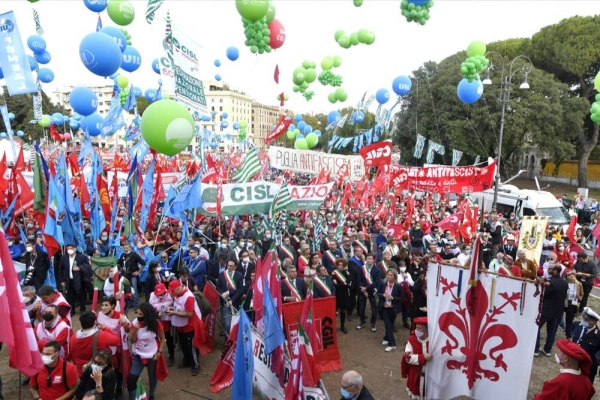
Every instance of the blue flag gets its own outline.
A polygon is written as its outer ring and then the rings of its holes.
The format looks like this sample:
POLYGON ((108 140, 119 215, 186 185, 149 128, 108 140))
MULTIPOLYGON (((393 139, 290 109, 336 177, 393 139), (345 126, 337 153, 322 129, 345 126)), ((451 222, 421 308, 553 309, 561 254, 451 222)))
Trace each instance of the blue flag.
POLYGON ((201 193, 201 178, 199 175, 194 182, 194 183, 186 185, 177 196, 172 203, 170 212, 178 216, 177 218, 181 220, 185 219, 184 211, 196 209, 202 206, 203 203, 200 195, 201 193))
POLYGON ((177 196, 177 194, 174 188, 174 185, 171 185, 167 194, 167 198, 164 202, 163 209, 163 215, 169 218, 179 219, 178 215, 173 214, 171 208, 174 201, 177 196))
POLYGON ((254 359, 252 349, 252 334, 250 325, 250 321, 245 311, 241 309, 236 351, 233 375, 232 395, 232 399, 249 400, 253 399, 253 388, 252 388, 254 373, 254 359))
POLYGON ((285 340, 283 330, 275 306, 273 299, 266 280, 263 279, 263 318, 264 330, 265 354, 271 354, 275 349, 283 344, 285 340))
POLYGON ((78 158, 79 164, 81 166, 83 166, 87 155, 93 153, 94 151, 88 131, 86 130, 84 134, 83 142, 81 146, 78 158))
POLYGON ((0 63, 4 75, 4 79, 10 96, 32 93, 37 93, 37 86, 31 70, 30 64, 18 29, 15 13, 11 11, 0 15, 0 41, 2 44, 0 47, 0 63))
MULTIPOLYGON (((156 159, 154 157, 148 169, 141 187, 142 189, 141 214, 140 225, 140 229, 145 232, 148 221, 148 216, 150 212, 152 197, 154 190, 154 175, 156 159)), ((150 221, 151 225, 155 221, 150 221)))
POLYGON ((126 130, 125 139, 125 140, 130 141, 134 140, 141 134, 140 127, 140 118, 137 114, 131 123, 126 130))

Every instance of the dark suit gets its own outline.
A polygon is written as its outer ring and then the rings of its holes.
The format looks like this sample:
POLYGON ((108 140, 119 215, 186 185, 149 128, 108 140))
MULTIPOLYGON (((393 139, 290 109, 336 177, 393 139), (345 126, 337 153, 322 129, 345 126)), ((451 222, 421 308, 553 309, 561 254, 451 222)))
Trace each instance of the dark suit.
MULTIPOLYGON (((244 293, 244 281, 241 274, 235 270, 233 276, 233 281, 235 285, 235 288, 231 288, 228 283, 227 279, 224 275, 229 272, 226 269, 223 273, 219 273, 216 288, 221 295, 225 292, 229 292, 229 299, 233 308, 239 309, 241 303, 241 299, 244 293)), ((232 311, 231 307, 228 306, 226 300, 221 296, 220 304, 221 304, 221 311, 223 326, 226 335, 228 336, 230 330, 232 311)))
POLYGON ((506 244, 500 246, 498 251, 503 253, 509 255, 515 260, 518 258, 516 256, 518 247, 515 242, 515 245, 513 246, 506 244))
MULTIPOLYGON (((332 294, 328 294, 319 284, 315 282, 313 285, 314 299, 329 297, 331 296, 335 296, 335 286, 331 277, 332 276, 326 276, 325 278, 325 282, 327 286, 330 290, 332 294)), ((315 281, 320 278, 314 277, 315 281)))
MULTIPOLYGON (((304 280, 302 278, 296 277, 294 280, 295 287, 300 295, 301 296, 300 300, 304 300, 306 296, 306 289, 304 280)), ((283 300, 287 297, 295 297, 291 292, 291 290, 285 282, 286 278, 281 278, 281 289, 282 301, 285 302, 287 301, 283 300)))
POLYGON ((61 283, 65 282, 65 288, 67 291, 67 300, 74 311, 76 304, 78 300, 81 311, 85 311, 86 301, 86 290, 90 290, 92 276, 93 274, 88 257, 80 253, 74 253, 73 269, 76 266, 81 270, 77 271, 72 271, 72 279, 71 276, 71 266, 70 257, 67 253, 61 257, 59 270, 60 274, 59 279, 61 283))
POLYGON ((402 287, 398 282, 394 282, 391 292, 392 298, 391 307, 385 307, 386 300, 384 296, 386 288, 388 284, 386 281, 381 282, 378 290, 378 294, 385 326, 385 331, 384 340, 388 341, 388 346, 396 346, 396 343, 394 335, 394 325, 397 314, 401 313, 402 307, 402 302, 404 293, 402 287))
POLYGON ((596 355, 600 350, 600 330, 596 325, 591 329, 585 328, 579 324, 574 330, 572 340, 579 345, 582 349, 586 351, 592 360, 592 364, 590 371, 589 379, 593 383, 598 370, 598 363, 596 355))
POLYGON ((255 271, 255 264, 251 262, 246 263, 242 261, 241 260, 238 264, 236 271, 242 274, 242 275, 244 282, 250 282, 251 280, 251 273, 255 271))
POLYGON ((245 296, 243 304, 243 309, 246 311, 247 315, 252 322, 254 322, 255 317, 255 313, 253 307, 253 297, 254 291, 251 287, 252 283, 251 281, 247 282, 243 289, 243 293, 245 296))
POLYGON ((31 272, 31 278, 27 279, 26 280, 25 284, 34 286, 37 291, 40 287, 44 285, 50 265, 50 262, 47 253, 36 249, 36 253, 34 256, 31 252, 27 252, 24 257, 26 268, 27 278, 31 272))
POLYGON ((543 350, 548 353, 550 352, 554 343, 559 322, 564 311, 564 306, 568 291, 568 283, 558 275, 552 275, 549 281, 549 285, 545 289, 542 307, 542 311, 540 320, 535 349, 535 353, 539 352, 540 342, 540 332, 543 325, 547 323, 547 338, 543 350))
POLYGON ((335 250, 330 253, 330 250, 325 251, 323 254, 322 259, 322 265, 326 267, 327 271, 331 274, 332 271, 336 269, 335 261, 339 258, 344 258, 342 252, 338 249, 335 250))
POLYGON ((362 326, 366 323, 366 302, 368 298, 370 304, 372 313, 371 318, 371 325, 375 325, 377 318, 377 311, 375 297, 376 290, 381 281, 381 269, 375 265, 373 265, 370 270, 369 274, 371 278, 371 283, 369 284, 362 267, 358 272, 358 280, 359 290, 357 291, 358 297, 358 312, 362 326), (367 296, 360 290, 360 286, 366 288, 366 292, 367 296))

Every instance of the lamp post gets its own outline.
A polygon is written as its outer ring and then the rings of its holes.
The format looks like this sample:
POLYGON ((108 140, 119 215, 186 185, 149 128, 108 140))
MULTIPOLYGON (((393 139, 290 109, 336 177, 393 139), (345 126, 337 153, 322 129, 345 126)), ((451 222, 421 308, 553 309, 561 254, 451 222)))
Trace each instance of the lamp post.
MULTIPOLYGON (((496 171, 494 186, 494 193, 491 211, 496 213, 498 192, 500 181, 500 170, 502 151, 503 134, 505 121, 505 112, 510 96, 512 78, 519 72, 523 74, 523 79, 519 89, 526 90, 530 88, 528 81, 528 74, 533 68, 533 64, 528 56, 522 55, 516 56, 510 63, 508 71, 506 71, 506 64, 503 56, 496 52, 491 51, 486 53, 486 57, 492 55, 500 59, 501 65, 500 101, 502 105, 500 125, 496 171), (515 62, 523 60, 523 64, 515 68, 515 62)), ((495 67, 493 63, 490 63, 482 83, 484 85, 491 85, 490 73, 495 67)))

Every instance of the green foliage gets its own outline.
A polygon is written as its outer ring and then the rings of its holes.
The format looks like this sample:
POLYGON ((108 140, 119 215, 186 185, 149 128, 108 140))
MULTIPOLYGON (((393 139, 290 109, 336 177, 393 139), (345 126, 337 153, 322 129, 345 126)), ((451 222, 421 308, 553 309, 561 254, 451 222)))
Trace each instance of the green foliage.
MULTIPOLYGON (((142 117, 143 113, 145 110, 150 104, 150 102, 143 96, 141 96, 136 99, 136 102, 138 110, 138 114, 142 117)), ((132 111, 129 113, 133 113, 133 109, 132 111)))

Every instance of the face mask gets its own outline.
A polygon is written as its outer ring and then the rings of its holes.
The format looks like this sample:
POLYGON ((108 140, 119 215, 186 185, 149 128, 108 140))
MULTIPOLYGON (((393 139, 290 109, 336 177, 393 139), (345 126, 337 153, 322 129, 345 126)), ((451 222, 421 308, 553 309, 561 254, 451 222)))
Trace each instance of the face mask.
POLYGON ((414 230, 416 230, 416 231, 420 230, 420 227, 415 227, 414 230))
POLYGON ((558 364, 561 364, 561 360, 559 356, 557 356, 559 355, 555 353, 555 359, 558 364))
POLYGON ((15 243, 13 241, 8 241, 8 246, 11 246, 15 243))
POLYGON ((92 373, 97 372, 95 371, 99 371, 101 372, 104 368, 104 366, 99 366, 95 364, 91 364, 92 373))
POLYGON ((125 250, 124 252, 125 254, 129 254, 130 252, 130 250, 125 250))
POLYGON ((44 321, 49 322, 53 320, 54 319, 54 315, 51 313, 44 313, 42 316, 42 319, 43 317, 44 321))
POLYGON ((343 388, 342 387, 340 391, 343 399, 353 399, 353 395, 345 389, 343 388))
POLYGON ((156 272, 158 272, 162 271, 162 267, 158 267, 157 269, 156 267, 156 272))
POLYGON ((27 253, 28 252, 32 252, 33 248, 34 247, 28 246, 26 248, 27 253))
POLYGON ((559 252, 560 251, 563 251, 564 249, 564 247, 560 246, 562 247, 558 247, 559 252))
POLYGON ((423 331, 415 330, 415 336, 418 338, 422 338, 424 334, 424 332, 423 331))
POLYGON ((42 353, 42 360, 44 365, 48 365, 52 364, 54 360, 54 356, 47 355, 43 355, 42 353))
POLYGON ((226 249, 227 248, 227 244, 226 243, 222 243, 221 246, 222 249, 226 249))
POLYGON ((249 257, 245 257, 241 260, 244 262, 249 262, 249 257))
POLYGON ((34 235, 30 235, 26 238, 29 240, 34 240, 35 238, 35 236, 34 235))
POLYGON ((67 250, 67 252, 70 256, 71 255, 75 254, 75 251, 71 249, 67 250))
POLYGON ((32 229, 33 228, 33 224, 27 224, 27 228, 30 229, 32 229))
POLYGON ((104 241, 108 239, 108 237, 106 236, 102 236, 101 240, 102 239, 104 241))
POLYGON ((401 270, 399 271, 403 273, 406 272, 406 267, 402 267, 399 269, 401 270))
POLYGON ((264 236, 266 237, 264 238, 268 240, 271 239, 271 234, 267 234, 264 236))
POLYGON ((581 321, 580 325, 584 328, 588 328, 590 327, 590 323, 586 321, 581 321))

